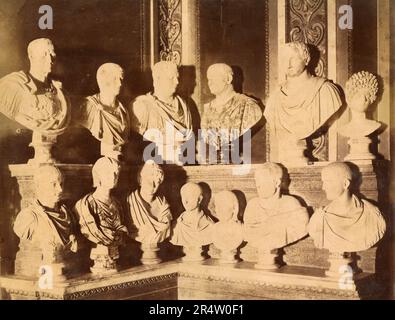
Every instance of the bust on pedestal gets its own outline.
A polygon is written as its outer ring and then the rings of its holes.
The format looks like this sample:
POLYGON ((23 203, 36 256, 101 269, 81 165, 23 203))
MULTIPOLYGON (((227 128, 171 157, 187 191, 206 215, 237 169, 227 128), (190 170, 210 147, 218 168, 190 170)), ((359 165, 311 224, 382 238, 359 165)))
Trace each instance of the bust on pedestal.
POLYGON ((292 42, 286 44, 281 53, 282 57, 285 80, 269 97, 264 114, 268 122, 273 145, 278 144, 278 157, 277 161, 283 163, 289 163, 302 165, 307 163, 307 159, 304 154, 306 147, 306 139, 315 133, 338 111, 342 104, 339 91, 333 83, 324 78, 314 76, 310 74, 307 68, 310 63, 311 58, 308 46, 301 42, 292 42))
POLYGON ((200 206, 203 199, 203 192, 201 188, 198 184, 190 182, 182 186, 180 191, 183 205, 185 210, 176 221, 173 231, 173 235, 170 241, 175 245, 183 246, 184 254, 183 261, 200 261, 204 260, 202 253, 202 246, 210 244, 211 240, 210 228, 214 222, 210 218, 206 216, 200 206))
POLYGON ((132 225, 130 226, 132 235, 135 240, 141 243, 141 247, 143 254, 141 262, 144 264, 158 264, 160 260, 157 254, 159 250, 158 244, 170 237, 172 216, 169 205, 165 198, 157 194, 159 187, 162 183, 164 178, 164 172, 157 164, 150 160, 143 165, 138 175, 139 189, 131 193, 127 199, 130 218, 132 225))
POLYGON ((55 281, 60 280, 64 280, 67 273, 74 264, 76 256, 73 253, 77 252, 77 241, 76 236, 77 222, 66 206, 61 204, 63 188, 63 180, 61 172, 56 167, 49 165, 45 165, 37 168, 34 174, 35 191, 36 197, 33 203, 18 214, 14 223, 14 231, 20 240, 20 250, 17 255, 17 259, 16 264, 20 264, 22 270, 34 269, 48 265, 52 268, 52 272, 55 281), (35 261, 28 255, 33 254, 33 250, 26 251, 24 248, 26 241, 30 242, 30 247, 39 248, 41 252, 41 261, 35 261))
POLYGON ((92 273, 103 273, 112 272, 117 270, 116 260, 118 260, 119 256, 118 246, 122 244, 123 236, 128 233, 127 227, 123 223, 123 214, 121 205, 111 193, 117 185, 119 179, 120 169, 119 162, 111 158, 103 157, 98 160, 93 167, 92 172, 94 186, 97 190, 88 194, 78 201, 75 206, 75 211, 79 219, 82 234, 95 245, 91 250, 91 259, 95 262, 91 269, 92 273))
POLYGON ((66 130, 70 120, 70 115, 69 104, 62 90, 62 85, 60 81, 51 80, 49 76, 52 70, 56 56, 53 44, 50 39, 40 38, 29 43, 27 51, 30 62, 30 68, 29 72, 20 71, 11 73, 0 79, 0 112, 24 126, 33 131, 32 143, 31 144, 35 151, 35 157, 28 162, 36 164, 51 163, 55 162, 52 156, 52 148, 56 142, 56 138, 66 130))
POLYGON ((338 131, 341 135, 349 138, 350 152, 345 158, 345 160, 368 160, 375 159, 375 157, 369 150, 371 140, 368 136, 375 132, 381 127, 381 123, 374 120, 366 119, 366 115, 365 113, 369 106, 374 103, 377 98, 378 86, 378 82, 375 76, 368 72, 363 71, 353 75, 346 83, 346 97, 348 105, 351 111, 351 121, 347 124, 339 129, 338 131))
POLYGON ((119 65, 112 63, 105 63, 98 68, 97 73, 97 81, 100 92, 92 96, 87 97, 81 107, 81 115, 80 124, 88 129, 94 137, 101 142, 101 155, 119 160, 123 154, 123 149, 128 140, 130 127, 129 124, 129 116, 127 111, 118 99, 122 84, 123 78, 123 70, 119 65))
POLYGON ((310 235, 314 241, 316 247, 328 249, 331 253, 330 258, 330 269, 326 272, 327 276, 334 277, 340 277, 347 269, 352 277, 353 270, 349 266, 351 262, 349 253, 367 250, 376 244, 384 235, 386 228, 386 223, 378 208, 364 199, 360 199, 350 191, 350 186, 352 179, 352 172, 348 165, 344 163, 339 162, 332 163, 323 169, 322 174, 323 188, 330 203, 326 206, 315 211, 309 222, 308 230, 310 235))
POLYGON ((244 239, 252 246, 258 249, 258 261, 255 267, 261 269, 276 269, 278 266, 275 261, 277 257, 277 250, 302 238, 307 235, 307 226, 309 218, 307 210, 302 206, 296 198, 291 196, 282 194, 281 187, 284 173, 282 167, 277 164, 267 162, 255 170, 255 181, 258 194, 258 197, 251 199, 247 204, 244 216, 244 228, 245 232, 244 239))
POLYGON ((219 221, 212 226, 212 240, 215 247, 221 250, 220 257, 220 262, 226 264, 236 263, 238 261, 236 258, 237 248, 243 243, 243 228, 242 223, 238 220, 239 206, 238 200, 235 194, 230 191, 222 191, 214 195, 215 210, 215 214, 219 221))

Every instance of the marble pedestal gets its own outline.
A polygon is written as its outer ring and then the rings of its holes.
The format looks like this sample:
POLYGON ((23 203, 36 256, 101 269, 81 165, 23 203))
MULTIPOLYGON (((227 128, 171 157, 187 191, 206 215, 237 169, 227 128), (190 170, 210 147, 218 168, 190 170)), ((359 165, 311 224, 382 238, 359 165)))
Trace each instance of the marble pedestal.
POLYGON ((220 299, 229 300, 260 299, 333 299, 350 300, 383 298, 384 288, 377 282, 372 274, 360 274, 355 277, 355 288, 341 287, 338 281, 324 276, 323 270, 312 268, 305 268, 288 266, 272 272, 253 269, 253 264, 242 262, 232 266, 220 264, 217 259, 208 259, 201 263, 187 264, 179 260, 152 266, 141 266, 122 271, 116 274, 99 276, 89 274, 84 276, 66 281, 62 284, 55 284, 52 289, 40 289, 36 280, 14 276, 0 277, 0 286, 5 299, 19 299, 90 300, 102 299, 109 300, 134 300, 145 299, 169 300, 198 299, 207 300, 220 299))

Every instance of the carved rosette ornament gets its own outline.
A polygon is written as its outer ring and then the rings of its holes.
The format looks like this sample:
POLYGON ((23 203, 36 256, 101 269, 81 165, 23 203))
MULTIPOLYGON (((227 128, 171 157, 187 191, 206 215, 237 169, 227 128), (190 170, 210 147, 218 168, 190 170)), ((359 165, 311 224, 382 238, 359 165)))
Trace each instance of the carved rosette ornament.
POLYGON ((182 17, 181 6, 181 0, 159 0, 159 47, 160 53, 159 53, 161 61, 172 61, 179 65, 180 65, 181 61, 182 37, 181 39, 181 21, 182 17))

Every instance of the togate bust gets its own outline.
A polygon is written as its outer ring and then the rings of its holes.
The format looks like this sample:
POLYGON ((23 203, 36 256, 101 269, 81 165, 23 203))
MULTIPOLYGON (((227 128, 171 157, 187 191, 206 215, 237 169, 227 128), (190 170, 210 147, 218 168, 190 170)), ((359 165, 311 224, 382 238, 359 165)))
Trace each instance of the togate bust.
POLYGON ((344 265, 349 265, 352 261, 344 254, 366 250, 375 245, 383 236, 386 230, 386 223, 378 208, 366 200, 358 198, 350 189, 350 185, 352 181, 352 172, 350 168, 346 163, 337 162, 330 164, 322 170, 321 178, 323 183, 322 187, 326 194, 327 199, 331 202, 328 205, 316 210, 310 220, 308 227, 309 233, 317 247, 328 249, 332 254, 331 266, 327 274, 330 275, 340 276, 339 266, 344 265))
POLYGON ((101 156, 111 157, 115 159, 120 159, 123 154, 123 149, 129 138, 129 132, 130 128, 129 121, 129 116, 127 111, 118 99, 121 88, 124 75, 124 71, 119 65, 112 63, 105 63, 98 68, 97 73, 97 81, 100 92, 85 99, 81 107, 80 124, 89 130, 94 137, 101 142, 101 156))
POLYGON ((127 235, 128 231, 127 227, 123 223, 123 213, 122 206, 112 194, 112 190, 117 187, 120 173, 120 167, 119 162, 111 158, 103 157, 98 160, 94 165, 92 169, 93 182, 95 191, 86 195, 75 204, 75 212, 78 217, 81 232, 88 240, 94 244, 91 251, 91 257, 94 262, 94 266, 90 269, 93 273, 97 273, 113 271, 117 270, 116 261, 119 257, 118 247, 123 243, 123 237, 127 235))
POLYGON ((269 97, 264 114, 269 125, 270 134, 273 141, 272 145, 278 145, 277 158, 279 162, 295 163, 306 163, 307 160, 304 155, 306 147, 306 139, 310 137, 326 124, 329 119, 338 111, 342 104, 338 88, 333 83, 326 79, 321 77, 313 76, 308 70, 311 58, 310 52, 308 47, 305 43, 299 42, 289 42, 281 49, 282 73, 285 79, 269 97))
POLYGON ((35 150, 35 156, 34 161, 37 163, 47 163, 54 162, 51 152, 52 147, 56 142, 56 137, 65 131, 70 121, 70 109, 68 101, 65 96, 62 87, 62 83, 51 79, 50 74, 53 68, 56 55, 54 47, 50 39, 40 38, 29 43, 27 50, 28 56, 30 63, 30 68, 28 72, 22 71, 11 73, 0 79, 0 112, 4 114, 11 119, 16 121, 27 128, 33 131, 32 145, 35 150))

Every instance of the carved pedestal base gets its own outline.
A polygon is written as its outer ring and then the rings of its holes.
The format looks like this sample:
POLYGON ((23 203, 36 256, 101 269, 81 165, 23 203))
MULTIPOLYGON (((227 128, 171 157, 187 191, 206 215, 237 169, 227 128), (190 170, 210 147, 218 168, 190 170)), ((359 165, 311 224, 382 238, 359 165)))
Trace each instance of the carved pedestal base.
POLYGON ((182 259, 182 261, 187 262, 196 262, 203 261, 204 259, 204 257, 202 255, 202 247, 183 247, 183 251, 185 255, 182 259))
POLYGON ((99 274, 117 272, 117 266, 116 261, 119 257, 118 247, 114 246, 112 247, 108 247, 98 244, 96 248, 92 248, 90 258, 94 261, 94 265, 90 269, 92 273, 99 274))
POLYGON ((256 269, 267 270, 275 270, 279 268, 279 266, 276 262, 276 260, 278 256, 277 250, 272 251, 262 250, 258 250, 258 260, 255 266, 256 269))
POLYGON ((354 272, 351 265, 352 259, 344 253, 335 253, 331 252, 328 260, 330 264, 329 269, 325 271, 325 275, 330 278, 337 279, 339 282, 339 286, 343 286, 347 288, 347 289, 351 288, 355 288, 354 279, 354 272))
POLYGON ((306 140, 296 140, 288 139, 281 142, 281 148, 279 149, 279 153, 278 157, 280 162, 285 164, 300 165, 302 166, 307 164, 309 160, 305 157, 304 153, 307 147, 306 140))
POLYGON ((159 249, 157 245, 158 244, 142 244, 141 246, 142 254, 141 263, 145 265, 151 265, 158 264, 162 261, 161 260, 158 256, 159 249))
POLYGON ((371 160, 375 159, 375 156, 369 151, 369 147, 371 143, 371 139, 368 137, 353 137, 349 139, 348 143, 350 147, 350 151, 349 153, 345 158, 346 161, 357 160, 371 160))
POLYGON ((235 256, 236 256, 237 250, 232 250, 228 251, 224 250, 221 250, 219 260, 221 264, 233 264, 238 262, 238 261, 235 256))
POLYGON ((52 151, 53 146, 55 145, 57 140, 57 136, 44 136, 37 132, 33 132, 32 141, 29 146, 33 147, 35 152, 34 158, 29 160, 28 163, 30 165, 49 164, 56 163, 56 160, 53 158, 52 151))

